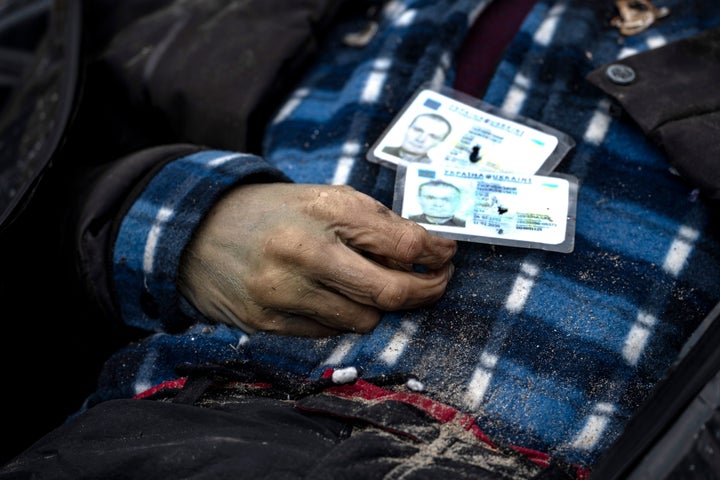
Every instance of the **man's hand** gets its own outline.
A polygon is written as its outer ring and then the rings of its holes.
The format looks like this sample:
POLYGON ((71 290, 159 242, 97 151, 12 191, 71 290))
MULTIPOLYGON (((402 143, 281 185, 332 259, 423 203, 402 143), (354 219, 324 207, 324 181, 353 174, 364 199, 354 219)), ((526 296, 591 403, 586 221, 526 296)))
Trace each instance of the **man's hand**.
POLYGON ((179 289, 204 314, 214 320, 238 326, 248 331, 261 330, 294 335, 315 336, 335 334, 342 331, 367 332, 377 326, 383 312, 434 304, 442 295, 453 272, 451 261, 457 247, 455 242, 430 233, 415 223, 400 217, 377 201, 349 187, 279 183, 246 185, 231 191, 215 206, 204 220, 184 253, 180 266, 179 289), (413 264, 425 267, 425 273, 413 272, 413 264))

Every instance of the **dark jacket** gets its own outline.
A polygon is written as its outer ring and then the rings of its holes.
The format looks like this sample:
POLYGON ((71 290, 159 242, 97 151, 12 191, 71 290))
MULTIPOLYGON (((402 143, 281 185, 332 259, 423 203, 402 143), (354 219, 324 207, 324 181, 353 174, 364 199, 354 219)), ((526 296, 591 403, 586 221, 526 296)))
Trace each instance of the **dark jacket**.
MULTIPOLYGON (((184 331, 163 331, 120 350, 105 364, 93 402, 136 393, 137 389, 176 379, 178 363, 249 357, 275 372, 295 372, 316 381, 327 365, 355 364, 364 377, 384 377, 411 371, 425 380, 427 398, 440 399, 467 413, 499 443, 540 449, 570 461, 590 463, 619 435, 634 411, 677 356, 683 342, 717 302, 719 247, 714 211, 696 195, 693 184, 669 173, 665 155, 628 117, 616 116, 607 95, 584 78, 626 53, 625 44, 646 51, 660 36, 667 41, 679 40, 718 22, 720 15, 714 2, 698 1, 696 9, 676 7, 668 22, 660 22, 646 35, 627 40, 603 22, 608 2, 540 0, 507 50, 484 99, 565 131, 578 141, 577 148, 558 168, 581 178, 575 251, 569 255, 464 243, 455 258, 456 272, 445 296, 438 304, 409 312, 390 312, 372 334, 313 340, 258 334, 248 338, 235 329, 199 323, 184 331)), ((113 299, 136 306, 129 319, 146 321, 162 331, 168 297, 133 280, 134 288, 112 292, 107 269, 124 263, 111 253, 107 240, 120 228, 118 214, 135 212, 125 200, 155 193, 152 181, 174 172, 172 167, 217 154, 220 141, 211 151, 179 132, 191 132, 203 105, 177 91, 167 96, 168 83, 155 93, 151 82, 140 89, 116 68, 122 64, 142 79, 153 78, 163 50, 191 20, 173 8, 164 13, 172 20, 153 43, 158 48, 137 71, 133 62, 88 62, 73 125, 26 208, 3 238, 3 261, 11 275, 3 280, 3 297, 23 317, 8 323, 9 337, 28 348, 7 354, 8 380, 22 392, 5 411, 34 419, 43 412, 40 393, 74 391, 72 381, 89 391, 88 366, 122 340, 77 307, 88 298, 68 288, 79 277, 78 292, 89 286, 89 299, 102 299, 104 319, 115 318, 113 299), (65 256, 52 239, 67 232, 63 245, 80 255, 65 256), (67 203, 85 198, 83 190, 97 202, 80 202, 81 209, 66 208, 67 203), (33 371, 29 364, 39 359, 43 367, 33 371), (73 175, 75 166, 89 176, 73 175), (161 149, 137 151, 155 144, 161 149)), ((297 181, 345 182, 389 204, 393 191, 394 172, 361 161, 364 147, 372 143, 417 88, 430 78, 449 78, 448 52, 457 52, 478 3, 460 0, 453 2, 414 2, 408 11, 395 11, 364 50, 329 41, 311 69, 304 73, 284 112, 263 134, 264 158, 297 181), (386 74, 382 90, 370 81, 386 74)), ((228 178, 240 179, 243 161, 263 169, 262 179, 278 173, 254 157, 232 157, 236 162, 228 178)), ((120 37, 125 24, 137 29, 164 18, 149 15, 140 23, 128 23, 128 14, 109 16, 120 37)), ((129 61, 138 57, 121 55, 127 40, 110 46, 110 34, 96 48, 129 61)), ((173 245, 164 252, 162 267, 171 269, 173 245)), ((165 3, 142 3, 143 7, 165 7, 165 3)), ((348 31, 333 31, 335 41, 348 31)), ((638 75, 644 81, 662 78, 638 75)))
MULTIPOLYGON (((258 152, 265 122, 315 53, 325 25, 338 15, 344 2, 319 0, 288 6, 286 2, 252 1, 217 18, 227 2, 207 2, 71 0, 67 2, 6 2, 0 10, 3 24, 0 41, 17 60, 8 67, 16 77, 2 90, 0 118, 0 296, 7 312, 17 312, 26 320, 7 323, 7 335, 23 346, 14 356, 4 349, 3 365, 22 364, 24 368, 8 370, 8 380, 25 393, 19 398, 6 398, 5 411, 33 415, 16 434, 18 447, 75 411, 92 388, 101 362, 115 348, 135 336, 120 319, 111 273, 113 240, 124 214, 143 187, 163 166, 176 159, 208 149, 231 149, 241 152, 258 152), (60 390, 68 393, 42 408, 38 405, 41 390, 60 390), (197 43, 197 32, 202 30, 205 44, 197 43), (237 42, 226 43, 230 31, 237 42), (77 372, 68 383, 67 371, 77 372), (207 47, 223 44, 222 50, 207 47), (281 8, 287 15, 275 15, 281 8)), ((254 180, 288 181, 284 175, 256 157, 247 157, 254 180)))

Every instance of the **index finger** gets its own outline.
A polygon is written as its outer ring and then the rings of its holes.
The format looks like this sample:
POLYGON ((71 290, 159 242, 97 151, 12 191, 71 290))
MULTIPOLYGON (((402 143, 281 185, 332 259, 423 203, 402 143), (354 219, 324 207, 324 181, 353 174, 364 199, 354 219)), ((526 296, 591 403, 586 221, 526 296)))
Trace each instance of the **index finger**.
POLYGON ((354 214, 351 222, 344 223, 337 231, 338 235, 351 246, 360 250, 398 262, 406 264, 416 264, 424 266, 430 269, 440 269, 449 262, 457 251, 457 244, 454 240, 442 237, 426 230, 415 222, 401 217, 376 200, 373 208, 365 209, 354 214))
POLYGON ((403 271, 384 267, 360 255, 354 250, 339 244, 337 248, 327 248, 313 252, 314 258, 310 254, 306 259, 305 267, 310 271, 310 276, 317 282, 360 304, 376 307, 383 310, 392 311, 404 308, 414 308, 434 303, 442 296, 453 273, 453 263, 447 263, 440 269, 423 272, 403 271))

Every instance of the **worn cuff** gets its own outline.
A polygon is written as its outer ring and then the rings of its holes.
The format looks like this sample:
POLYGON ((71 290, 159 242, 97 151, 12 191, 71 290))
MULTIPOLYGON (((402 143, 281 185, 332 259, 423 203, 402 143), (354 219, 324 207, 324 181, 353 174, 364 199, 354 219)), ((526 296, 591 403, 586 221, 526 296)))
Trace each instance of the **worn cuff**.
POLYGON ((196 320, 187 314, 187 308, 181 306, 181 297, 175 285, 181 253, 200 221, 226 190, 240 183, 287 182, 287 177, 257 156, 224 151, 208 150, 180 158, 167 164, 155 175, 124 217, 115 242, 113 254, 113 276, 115 290, 123 321, 128 325, 151 331, 180 331, 196 320))

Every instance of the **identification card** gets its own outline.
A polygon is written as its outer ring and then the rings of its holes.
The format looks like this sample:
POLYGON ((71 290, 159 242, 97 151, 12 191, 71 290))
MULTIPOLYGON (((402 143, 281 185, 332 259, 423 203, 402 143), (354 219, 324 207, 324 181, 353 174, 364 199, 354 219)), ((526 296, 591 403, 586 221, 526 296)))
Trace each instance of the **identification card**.
POLYGON ((465 241, 541 249, 568 253, 574 249, 575 217, 578 187, 576 178, 568 175, 556 174, 549 176, 474 170, 442 166, 409 164, 397 170, 393 210, 401 216, 415 221, 427 229, 447 237, 465 241))
POLYGON ((453 90, 445 89, 441 92, 426 88, 418 91, 413 98, 368 152, 367 159, 394 168, 398 165, 421 164, 450 168, 462 168, 480 171, 511 172, 529 175, 551 173, 574 143, 568 136, 543 124, 518 116, 511 116, 492 106, 453 90))

